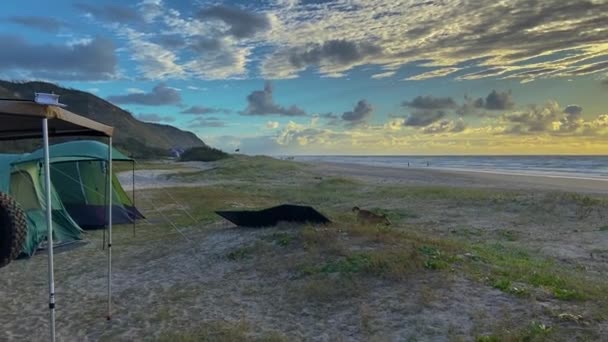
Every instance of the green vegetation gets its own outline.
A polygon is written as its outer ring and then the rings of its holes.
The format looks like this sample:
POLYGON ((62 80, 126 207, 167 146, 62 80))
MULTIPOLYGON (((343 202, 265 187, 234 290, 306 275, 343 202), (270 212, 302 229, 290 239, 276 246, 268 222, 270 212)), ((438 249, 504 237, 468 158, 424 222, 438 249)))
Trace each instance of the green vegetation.
MULTIPOLYGON (((500 296, 513 297, 516 303, 528 302, 532 308, 536 300, 550 302, 552 307, 568 307, 567 311, 580 312, 577 308, 584 308, 586 319, 605 319, 608 314, 602 307, 607 304, 608 286, 584 267, 566 265, 559 259, 545 255, 526 244, 538 231, 525 230, 540 224, 552 227, 564 221, 579 222, 578 207, 593 208, 584 218, 595 217, 596 223, 590 227, 601 226, 598 215, 608 202, 592 197, 479 188, 452 188, 440 186, 394 185, 372 185, 360 180, 316 174, 306 165, 264 157, 235 156, 214 163, 214 169, 174 175, 181 181, 205 181, 211 184, 197 188, 178 188, 142 191, 146 196, 164 204, 178 225, 190 225, 197 221, 201 227, 221 220, 214 214, 214 210, 236 208, 262 208, 286 202, 312 204, 335 223, 328 226, 303 226, 284 224, 266 231, 260 229, 253 238, 222 252, 223 259, 241 272, 252 269, 273 283, 281 283, 287 293, 277 293, 277 300, 285 300, 281 305, 295 304, 299 306, 350 303, 370 296, 380 284, 389 288, 420 282, 427 285, 415 290, 416 303, 426 306, 445 296, 452 286, 451 279, 463 279, 481 288, 501 290, 500 296), (393 224, 387 228, 357 223, 351 208, 356 205, 389 215, 393 224), (178 206, 173 204, 171 197, 186 205, 194 220, 181 213, 178 206), (492 225, 495 215, 496 211, 504 215, 498 224, 492 225)), ((479 337, 478 341, 542 341, 567 331, 566 336, 572 336, 572 322, 558 317, 559 312, 546 313, 538 320, 538 311, 526 314, 525 318, 545 322, 526 325, 520 321, 498 326, 479 337)), ((367 331, 373 326, 366 317, 367 331)), ((608 230, 604 225, 598 230, 608 230)))
POLYGON ((187 150, 181 155, 180 160, 183 161, 198 161, 209 162, 216 161, 230 157, 230 155, 218 149, 213 148, 208 146, 203 146, 199 147, 194 147, 187 150))
POLYGON ((147 145, 134 138, 128 137, 130 138, 125 138, 125 142, 119 142, 114 145, 122 151, 125 151, 129 156, 137 160, 144 160, 164 158, 171 156, 169 149, 160 148, 147 145))

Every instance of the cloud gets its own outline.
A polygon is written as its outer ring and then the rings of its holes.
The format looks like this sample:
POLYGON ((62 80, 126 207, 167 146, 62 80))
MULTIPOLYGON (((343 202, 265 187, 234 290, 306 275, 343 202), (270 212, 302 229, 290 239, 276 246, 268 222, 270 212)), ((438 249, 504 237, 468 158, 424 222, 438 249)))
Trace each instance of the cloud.
POLYGON ((268 121, 266 124, 266 128, 271 129, 275 129, 279 128, 280 125, 279 122, 275 121, 268 121))
POLYGON ((408 115, 403 123, 404 126, 409 126, 420 127, 427 126, 445 117, 448 114, 443 110, 434 110, 428 109, 426 110, 417 110, 413 112, 408 115))
POLYGON ((581 106, 572 104, 574 105, 569 105, 564 108, 564 117, 560 121, 560 131, 571 132, 575 131, 582 126, 583 122, 582 113, 583 109, 581 106))
POLYGON ((484 102, 481 98, 476 101, 475 105, 480 108, 484 108, 490 110, 505 110, 513 108, 514 104, 511 93, 509 92, 502 92, 500 93, 493 89, 492 91, 486 98, 484 102))
POLYGON ((451 74, 461 69, 453 67, 447 67, 445 68, 441 68, 434 70, 422 73, 417 75, 411 76, 405 79, 406 80, 414 81, 418 81, 430 79, 439 77, 443 77, 451 74))
POLYGON ((117 59, 115 53, 115 47, 112 41, 104 38, 98 38, 85 42, 68 45, 44 44, 37 45, 27 42, 22 37, 0 34, 0 40, 3 46, 3 51, 0 55, 0 71, 19 71, 25 73, 28 78, 38 78, 58 80, 80 80, 85 81, 113 79, 116 75, 117 59))
POLYGON ((419 109, 439 109, 452 108, 456 107, 456 102, 450 97, 444 97, 422 96, 418 96, 409 102, 406 101, 401 104, 404 106, 419 109))
POLYGON ((540 78, 557 77, 566 73, 580 75, 606 70, 608 65, 605 61, 607 44, 604 31, 600 29, 606 20, 604 13, 608 13, 608 2, 592 0, 557 0, 539 1, 514 0, 495 2, 481 6, 474 2, 450 1, 432 1, 429 5, 412 7, 399 2, 375 1, 337 1, 321 5, 298 6, 292 1, 281 1, 271 11, 281 24, 280 30, 272 30, 266 42, 278 48, 275 52, 268 55, 262 65, 263 76, 279 78, 292 78, 308 66, 319 66, 320 73, 325 76, 339 76, 356 67, 367 65, 379 66, 393 70, 420 60, 429 60, 428 66, 438 69, 411 77, 417 79, 443 77, 458 70, 464 71, 459 80, 512 75, 516 78, 528 81, 540 78), (361 54, 347 61, 327 61, 320 57, 323 43, 337 40, 342 40, 356 44, 374 43, 379 52, 371 57, 361 54))
POLYGON ((197 117, 197 118, 191 121, 190 124, 191 127, 202 128, 214 128, 225 127, 226 123, 218 118, 214 117, 197 117))
POLYGON ((186 42, 182 35, 178 34, 163 34, 155 37, 154 42, 167 49, 178 49, 184 47, 186 44, 186 42))
POLYGON ((208 89, 206 88, 202 88, 195 86, 190 86, 192 85, 188 86, 187 85, 187 89, 195 91, 202 91, 200 90, 204 91, 208 89))
POLYGON ((369 43, 360 43, 344 40, 331 40, 321 44, 312 44, 302 49, 295 49, 290 52, 289 60, 292 65, 297 68, 306 67, 312 65, 318 65, 325 62, 333 64, 347 65, 360 60, 366 57, 380 53, 381 49, 376 45, 369 43))
POLYGON ((137 61, 136 65, 137 69, 145 79, 157 80, 160 79, 185 77, 186 73, 185 67, 178 63, 179 58, 175 52, 160 45, 147 40, 146 34, 134 30, 130 28, 122 28, 120 34, 120 36, 125 38, 128 42, 128 46, 131 52, 130 56, 132 60, 137 61))
POLYGON ((381 79, 391 77, 395 75, 396 74, 396 70, 394 71, 388 71, 380 73, 375 74, 370 77, 373 79, 381 79))
POLYGON ((456 120, 442 120, 433 123, 427 126, 422 128, 422 133, 428 134, 447 133, 445 132, 453 133, 457 133, 461 132, 465 130, 466 126, 465 122, 461 118, 456 120))
POLYGON ((136 115, 136 118, 141 121, 157 123, 162 122, 174 122, 175 118, 170 116, 166 116, 153 113, 141 113, 138 115, 136 115))
POLYGON ((173 105, 181 103, 181 96, 177 90, 167 86, 163 83, 158 83, 150 93, 132 93, 125 95, 115 95, 107 97, 107 100, 116 104, 135 104, 155 106, 160 105, 173 105))
POLYGON ((214 19, 222 21, 229 27, 227 33, 237 38, 249 38, 255 36, 258 32, 263 32, 271 28, 271 22, 267 15, 252 12, 248 12, 237 7, 233 7, 220 5, 205 9, 199 12, 198 18, 203 20, 210 19, 214 19))
POLYGON ((98 19, 110 22, 124 23, 135 22, 141 20, 139 15, 136 10, 128 7, 121 6, 108 4, 99 6, 83 3, 75 3, 73 6, 85 13, 89 14, 98 19))
POLYGON ((523 134, 547 132, 554 130, 555 124, 559 119, 563 117, 563 111, 557 102, 553 101, 548 101, 544 106, 532 105, 524 109, 503 114, 499 119, 504 123, 510 125, 505 129, 504 133, 515 134, 523 134))
POLYGON ((352 111, 348 111, 343 113, 341 117, 342 119, 352 125, 357 125, 365 122, 372 115, 373 109, 372 105, 365 100, 363 99, 358 101, 356 105, 352 111))
POLYGON ((61 28, 65 26, 65 23, 61 21, 51 17, 35 16, 13 16, 6 19, 10 22, 14 23, 30 28, 38 30, 44 32, 49 32, 54 33, 58 32, 61 28))
POLYGON ((139 88, 131 87, 126 89, 127 93, 134 93, 132 94, 141 93, 145 93, 145 91, 139 88))
POLYGON ((330 145, 345 134, 331 131, 332 130, 315 128, 300 124, 290 121, 278 134, 275 140, 278 145, 285 146, 293 146, 298 147, 316 145, 330 145))
POLYGON ((196 54, 196 58, 184 64, 184 68, 197 77, 205 79, 213 79, 244 78, 247 74, 247 64, 251 49, 247 47, 238 46, 232 38, 226 37, 200 36, 190 37, 190 43, 188 47, 196 54))
POLYGON ((268 81, 265 85, 264 90, 255 90, 247 96, 248 107, 241 114, 248 115, 271 115, 273 114, 285 116, 302 116, 306 115, 305 111, 294 105, 287 108, 276 104, 273 98, 273 89, 271 83, 268 81))
POLYGON ((181 111, 180 113, 184 114, 203 115, 213 113, 229 113, 230 111, 226 109, 215 108, 200 106, 195 105, 181 111))

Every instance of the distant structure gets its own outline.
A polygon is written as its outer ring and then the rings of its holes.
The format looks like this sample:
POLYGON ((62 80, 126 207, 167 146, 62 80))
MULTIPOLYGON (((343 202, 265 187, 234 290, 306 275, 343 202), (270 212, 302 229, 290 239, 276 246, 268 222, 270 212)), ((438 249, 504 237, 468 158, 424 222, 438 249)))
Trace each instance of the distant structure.
POLYGON ((176 158, 180 158, 181 156, 185 151, 183 148, 175 147, 170 149, 170 154, 171 152, 172 157, 176 158))

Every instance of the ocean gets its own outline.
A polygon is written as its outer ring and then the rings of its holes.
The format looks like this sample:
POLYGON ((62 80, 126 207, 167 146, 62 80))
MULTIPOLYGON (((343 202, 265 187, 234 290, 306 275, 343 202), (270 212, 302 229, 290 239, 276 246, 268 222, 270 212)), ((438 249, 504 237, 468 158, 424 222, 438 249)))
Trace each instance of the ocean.
POLYGON ((426 168, 450 170, 484 172, 506 174, 538 175, 556 177, 608 180, 608 156, 298 156, 293 158, 298 161, 319 162, 347 163, 402 168, 426 168))

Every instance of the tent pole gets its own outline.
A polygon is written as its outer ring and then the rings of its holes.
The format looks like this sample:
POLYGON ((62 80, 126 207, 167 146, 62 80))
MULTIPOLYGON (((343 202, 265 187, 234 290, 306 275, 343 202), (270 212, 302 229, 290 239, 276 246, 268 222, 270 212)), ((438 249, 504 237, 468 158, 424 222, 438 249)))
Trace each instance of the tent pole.
MULTIPOLYGON (((132 164, 132 203, 134 208, 136 208, 135 201, 135 162, 133 159, 132 164)), ((136 234, 135 231, 136 233, 135 227, 136 229, 136 217, 133 217, 133 236, 134 238, 136 234)))
POLYGON ((50 340, 54 342, 55 340, 55 297, 54 274, 53 247, 53 238, 52 205, 51 189, 50 166, 49 144, 48 129, 48 119, 44 118, 42 121, 44 156, 44 168, 45 186, 46 208, 47 238, 48 265, 49 297, 50 323, 50 340))
POLYGON ((108 152, 108 169, 107 167, 108 177, 107 191, 108 195, 107 198, 108 206, 107 210, 108 240, 108 291, 107 314, 107 320, 111 320, 111 313, 112 305, 111 298, 112 294, 111 281, 112 270, 111 268, 112 256, 111 252, 112 242, 112 196, 112 137, 109 137, 108 152))

